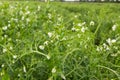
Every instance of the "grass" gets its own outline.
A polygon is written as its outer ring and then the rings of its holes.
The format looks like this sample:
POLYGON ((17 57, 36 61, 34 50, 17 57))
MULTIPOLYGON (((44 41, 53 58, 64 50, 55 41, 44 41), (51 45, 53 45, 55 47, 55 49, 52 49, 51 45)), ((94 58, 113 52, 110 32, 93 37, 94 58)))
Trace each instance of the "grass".
POLYGON ((9 1, 1 1, 0 4, 0 80, 120 80, 120 46, 119 48, 120 42, 120 5, 116 3, 68 3, 52 2, 48 4, 43 2, 9 1))

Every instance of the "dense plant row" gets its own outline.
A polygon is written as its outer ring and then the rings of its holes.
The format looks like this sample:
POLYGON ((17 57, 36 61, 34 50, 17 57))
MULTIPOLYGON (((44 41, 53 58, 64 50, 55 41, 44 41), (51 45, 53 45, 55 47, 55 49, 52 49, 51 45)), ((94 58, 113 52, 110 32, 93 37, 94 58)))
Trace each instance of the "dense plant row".
POLYGON ((120 9, 119 4, 92 4, 94 3, 86 4, 82 3, 80 4, 74 3, 76 4, 58 3, 49 3, 27 2, 0 2, 0 79, 5 80, 120 80, 120 41, 120 9))

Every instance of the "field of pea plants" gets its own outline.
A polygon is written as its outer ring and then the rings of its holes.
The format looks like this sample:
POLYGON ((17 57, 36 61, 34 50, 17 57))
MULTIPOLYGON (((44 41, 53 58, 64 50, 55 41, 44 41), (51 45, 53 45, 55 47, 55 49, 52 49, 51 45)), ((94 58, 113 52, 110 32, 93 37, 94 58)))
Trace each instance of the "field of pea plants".
POLYGON ((36 1, 30 1, 32 2, 24 1, 0 1, 0 80, 120 80, 120 4, 114 3, 81 3, 53 2, 47 3, 36 1))

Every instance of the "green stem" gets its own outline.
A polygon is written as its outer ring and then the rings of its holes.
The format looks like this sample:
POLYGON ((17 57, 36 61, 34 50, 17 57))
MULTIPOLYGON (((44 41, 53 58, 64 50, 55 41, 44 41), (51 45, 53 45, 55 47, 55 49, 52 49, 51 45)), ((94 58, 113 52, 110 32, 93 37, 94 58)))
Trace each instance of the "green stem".
POLYGON ((101 22, 100 22, 96 29, 94 33, 95 36, 98 31, 101 25, 101 22))
POLYGON ((118 78, 118 80, 120 80, 120 75, 115 71, 109 68, 104 66, 98 65, 98 67, 104 68, 114 73, 118 78))

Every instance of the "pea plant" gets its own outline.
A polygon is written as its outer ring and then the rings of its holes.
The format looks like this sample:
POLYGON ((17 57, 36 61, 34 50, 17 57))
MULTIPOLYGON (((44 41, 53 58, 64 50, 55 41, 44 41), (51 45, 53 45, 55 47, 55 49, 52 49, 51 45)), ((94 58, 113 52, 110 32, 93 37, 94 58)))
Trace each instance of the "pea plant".
POLYGON ((119 5, 110 3, 106 4, 92 3, 91 4, 87 3, 83 4, 69 3, 57 3, 53 2, 53 3, 49 2, 45 3, 40 2, 16 1, 0 1, 0 80, 120 80, 120 46, 119 48, 120 42, 120 16, 119 5), (117 12, 111 12, 115 10, 117 12), (90 4, 91 8, 88 6, 90 4))

